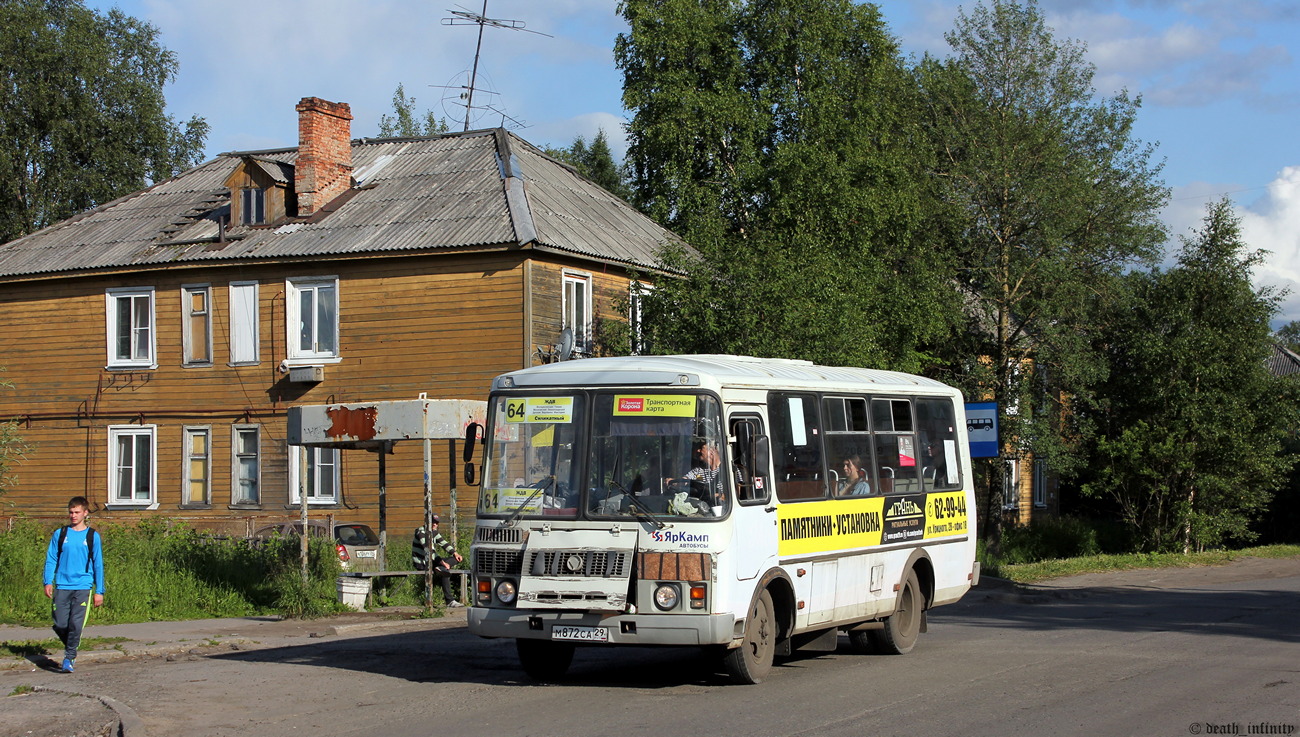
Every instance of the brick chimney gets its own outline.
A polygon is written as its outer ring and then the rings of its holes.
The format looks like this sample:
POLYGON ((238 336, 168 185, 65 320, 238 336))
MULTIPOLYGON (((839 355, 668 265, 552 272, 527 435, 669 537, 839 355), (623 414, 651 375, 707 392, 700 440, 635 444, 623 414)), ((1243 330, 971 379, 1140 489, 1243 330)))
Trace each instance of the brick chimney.
POLYGON ((348 104, 331 102, 315 97, 302 98, 296 107, 299 117, 299 153, 295 167, 295 187, 299 216, 308 216, 316 212, 351 186, 352 165, 350 137, 350 122, 353 118, 348 104))

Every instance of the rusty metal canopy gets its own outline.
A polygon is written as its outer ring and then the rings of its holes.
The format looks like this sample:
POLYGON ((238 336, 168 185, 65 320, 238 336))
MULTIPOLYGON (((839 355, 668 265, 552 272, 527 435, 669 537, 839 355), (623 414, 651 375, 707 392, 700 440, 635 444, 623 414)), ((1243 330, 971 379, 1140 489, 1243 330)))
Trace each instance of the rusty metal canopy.
POLYGON ((463 439, 469 423, 485 424, 487 402, 480 400, 437 399, 409 400, 341 404, 296 406, 288 409, 286 439, 290 445, 373 450, 391 442, 416 439, 463 439))

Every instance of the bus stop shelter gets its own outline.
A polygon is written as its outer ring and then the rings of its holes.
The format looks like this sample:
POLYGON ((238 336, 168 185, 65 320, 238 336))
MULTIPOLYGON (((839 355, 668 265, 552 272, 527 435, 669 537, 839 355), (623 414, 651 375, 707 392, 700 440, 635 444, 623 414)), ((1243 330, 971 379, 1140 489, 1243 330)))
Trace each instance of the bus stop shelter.
MULTIPOLYGON (((420 441, 423 447, 423 487, 425 528, 430 529, 433 507, 431 481, 432 443, 436 440, 447 440, 449 468, 449 513, 454 537, 456 533, 456 483, 458 467, 456 441, 477 442, 485 423, 487 402, 481 400, 429 399, 423 396, 410 400, 296 406, 288 408, 286 440, 291 445, 348 450, 368 450, 378 454, 378 512, 381 571, 386 568, 387 529, 386 458, 397 442, 420 441)), ((300 495, 303 530, 307 528, 307 501, 305 493, 300 495)), ((464 463, 471 462, 471 449, 467 446, 464 463)))

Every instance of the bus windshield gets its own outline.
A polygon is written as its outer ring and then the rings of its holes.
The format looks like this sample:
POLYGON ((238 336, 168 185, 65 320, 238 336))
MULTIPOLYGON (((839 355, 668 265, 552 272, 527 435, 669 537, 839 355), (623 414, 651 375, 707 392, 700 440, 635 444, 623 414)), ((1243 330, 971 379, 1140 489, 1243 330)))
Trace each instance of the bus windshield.
POLYGON ((490 403, 492 441, 483 473, 478 510, 483 514, 524 515, 554 515, 576 517, 579 503, 578 464, 574 459, 580 432, 586 423, 585 397, 581 395, 495 396, 490 403))
POLYGON ((718 399, 700 394, 660 394, 612 392, 596 394, 592 401, 592 430, 588 452, 589 463, 586 476, 587 512, 592 517, 722 517, 730 507, 730 492, 724 457, 724 441, 718 399))

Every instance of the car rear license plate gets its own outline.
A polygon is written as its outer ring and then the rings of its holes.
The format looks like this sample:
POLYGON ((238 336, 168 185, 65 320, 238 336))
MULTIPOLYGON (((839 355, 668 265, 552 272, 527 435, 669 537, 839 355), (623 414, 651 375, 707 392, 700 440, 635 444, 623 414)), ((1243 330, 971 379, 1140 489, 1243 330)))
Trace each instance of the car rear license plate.
POLYGON ((608 642, 608 628, 600 627, 574 626, 554 626, 551 631, 552 640, 564 640, 588 642, 608 642))
POLYGON ((361 558, 377 558, 377 551, 373 550, 360 550, 356 552, 356 557, 361 558))

